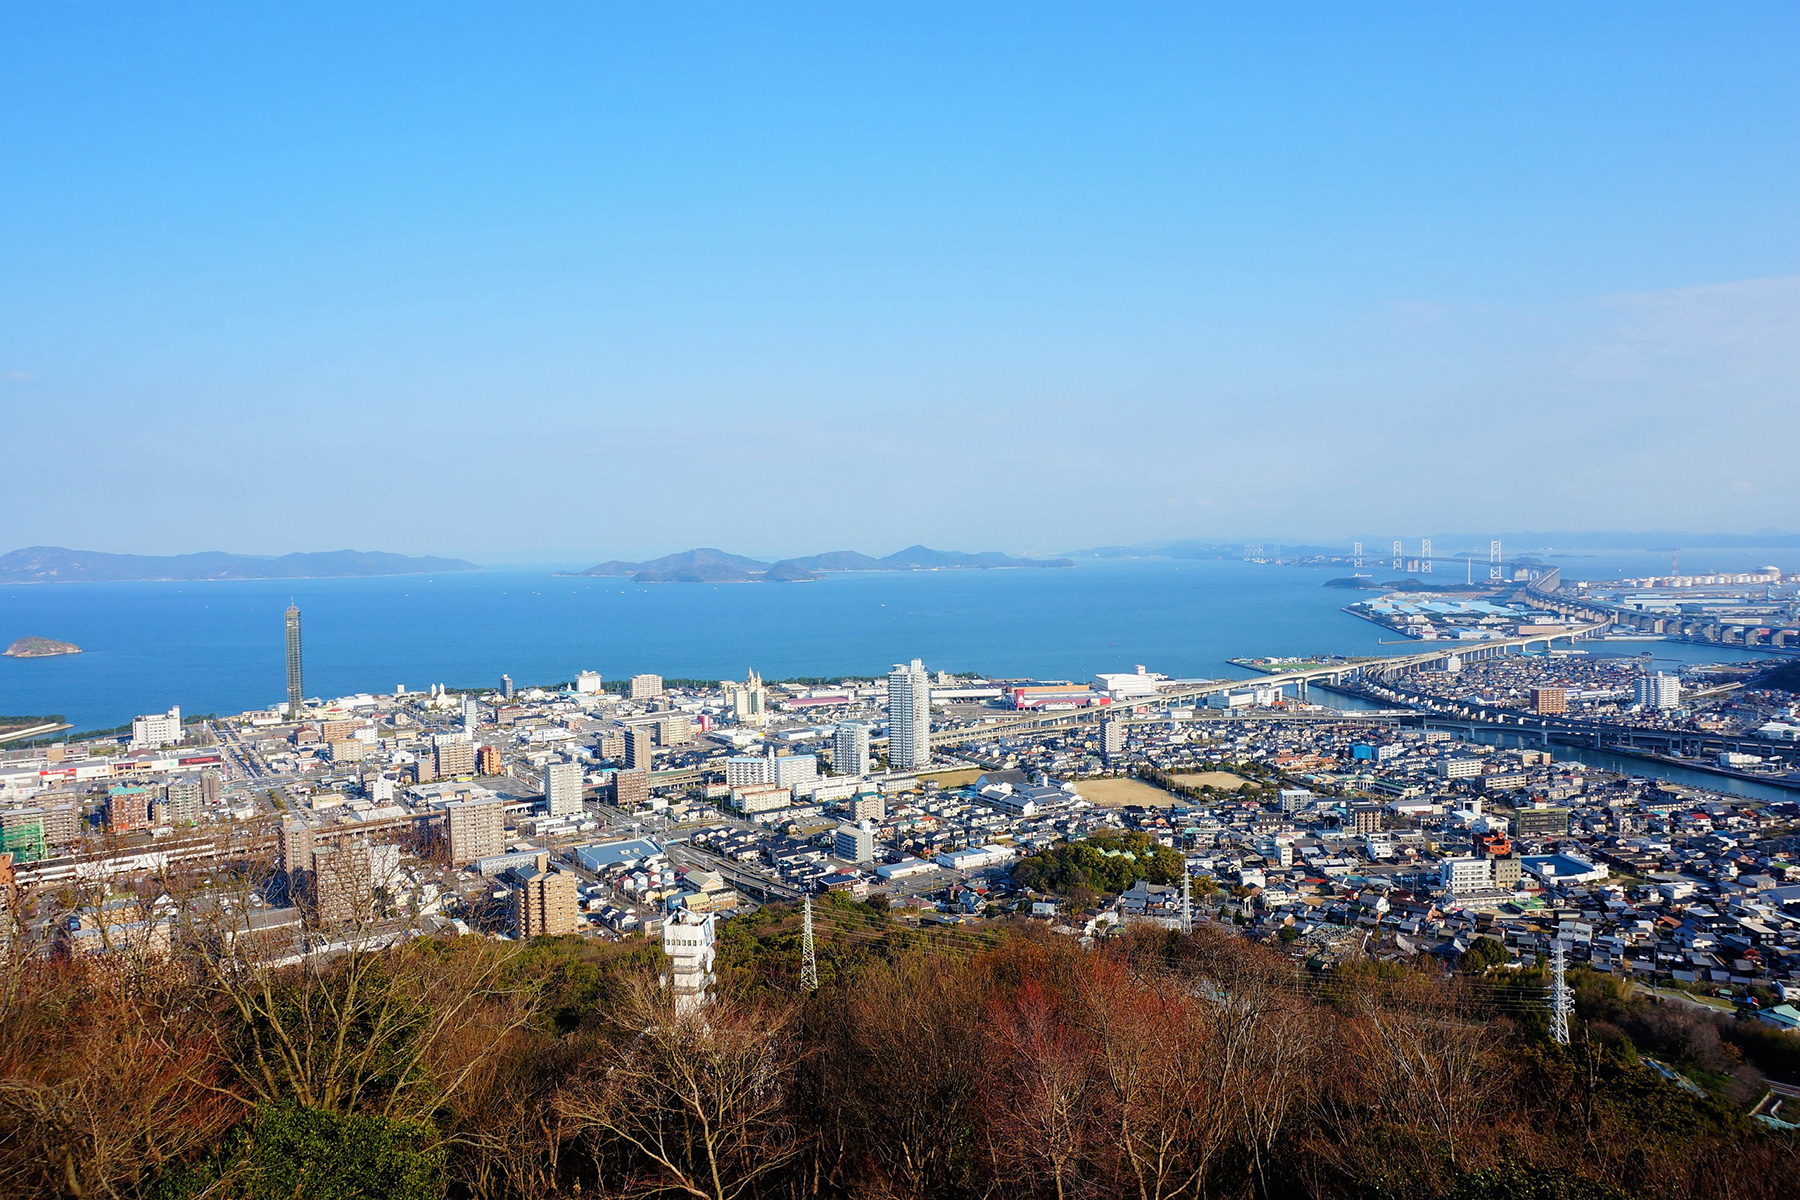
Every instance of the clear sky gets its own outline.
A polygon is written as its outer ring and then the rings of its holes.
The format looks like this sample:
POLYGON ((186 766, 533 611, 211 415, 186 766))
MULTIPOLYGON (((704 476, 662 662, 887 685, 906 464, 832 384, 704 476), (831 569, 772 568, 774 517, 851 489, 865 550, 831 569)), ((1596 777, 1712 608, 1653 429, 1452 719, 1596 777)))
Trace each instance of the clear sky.
POLYGON ((1793 4, 1314 5, 944 4, 131 4, 7 2, 0 19, 0 550, 39 543, 124 551, 380 549, 523 561, 640 557, 701 544, 763 554, 930 545, 1029 552, 1177 537, 1315 540, 1527 528, 1800 529, 1800 7, 1793 4))

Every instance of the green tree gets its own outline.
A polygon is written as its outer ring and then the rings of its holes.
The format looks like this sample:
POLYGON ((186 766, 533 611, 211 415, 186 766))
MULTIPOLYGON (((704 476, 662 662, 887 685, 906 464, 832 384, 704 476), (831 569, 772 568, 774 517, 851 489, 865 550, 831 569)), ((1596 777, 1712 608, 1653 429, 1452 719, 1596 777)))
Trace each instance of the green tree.
POLYGON ((1509 961, 1509 953, 1502 942, 1492 937, 1476 937, 1472 941, 1468 950, 1462 954, 1459 964, 1463 970, 1472 974, 1482 974, 1491 968, 1503 965, 1509 961))
POLYGON ((435 1200, 443 1194, 444 1151, 436 1130, 429 1125, 360 1115, 343 1115, 287 1103, 263 1107, 251 1121, 237 1128, 216 1155, 191 1167, 166 1173, 150 1190, 151 1200, 188 1200, 201 1196, 252 1200, 435 1200))

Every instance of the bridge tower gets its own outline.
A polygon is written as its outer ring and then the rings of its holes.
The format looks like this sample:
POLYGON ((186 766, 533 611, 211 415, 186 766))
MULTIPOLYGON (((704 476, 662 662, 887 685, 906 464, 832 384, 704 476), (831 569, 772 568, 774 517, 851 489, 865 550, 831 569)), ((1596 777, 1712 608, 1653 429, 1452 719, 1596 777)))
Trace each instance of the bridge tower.
POLYGON ((1492 539, 1490 543, 1489 560, 1489 572, 1488 577, 1491 582, 1503 582, 1502 565, 1502 544, 1500 539, 1492 539))
POLYGON ((1403 548, 1401 540, 1395 539, 1392 544, 1392 568, 1396 573, 1404 571, 1403 560, 1403 548))
POLYGON ((1432 544, 1430 538, 1423 538, 1421 542, 1420 570, 1421 574, 1429 574, 1432 570, 1432 544))
POLYGON ((1363 568, 1364 564, 1363 542, 1359 541, 1354 542, 1353 557, 1353 564, 1355 569, 1359 570, 1363 568))

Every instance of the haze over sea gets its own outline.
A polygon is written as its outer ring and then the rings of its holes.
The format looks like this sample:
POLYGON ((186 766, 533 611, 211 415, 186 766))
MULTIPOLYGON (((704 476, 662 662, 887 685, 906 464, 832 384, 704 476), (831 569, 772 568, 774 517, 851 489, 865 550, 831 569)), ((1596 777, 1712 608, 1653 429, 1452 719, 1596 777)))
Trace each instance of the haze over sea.
MULTIPOLYGON (((1140 664, 1175 677, 1231 675, 1230 657, 1325 653, 1401 653, 1384 630, 1340 611, 1357 594, 1320 586, 1344 569, 1257 565, 1230 560, 1081 560, 1071 569, 846 574, 804 584, 640 585, 621 579, 555 577, 548 570, 331 580, 64 584, 0 586, 0 644, 28 634, 75 642, 83 654, 49 659, 0 659, 0 714, 62 714, 79 729, 109 728, 177 703, 190 713, 224 713, 277 704, 284 695, 282 613, 291 598, 303 611, 307 693, 320 697, 430 685, 496 687, 503 671, 521 686, 567 680, 587 668, 613 679, 644 671, 694 678, 740 677, 752 667, 768 678, 881 674, 895 661, 920 656, 931 668, 1019 677, 1076 678, 1140 664)), ((1654 568, 1660 556, 1569 559, 1572 577, 1654 568)), ((1691 569, 1736 569, 1766 561, 1768 551, 1697 556, 1691 569)), ((1734 656, 1716 648, 1658 644, 1656 654, 1683 661, 1734 656)), ((1618 653, 1641 652, 1643 644, 1620 643, 1618 653)))

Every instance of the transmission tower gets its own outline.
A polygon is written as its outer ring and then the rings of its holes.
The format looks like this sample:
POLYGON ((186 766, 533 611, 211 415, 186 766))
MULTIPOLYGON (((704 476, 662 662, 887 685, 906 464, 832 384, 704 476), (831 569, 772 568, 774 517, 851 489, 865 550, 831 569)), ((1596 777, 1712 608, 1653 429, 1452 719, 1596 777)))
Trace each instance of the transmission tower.
POLYGON ((819 985, 816 959, 811 895, 809 893, 804 896, 803 918, 802 962, 801 966, 800 985, 803 991, 816 991, 819 985))
POLYGON ((1503 582, 1502 569, 1502 544, 1500 539, 1492 539, 1490 543, 1489 562, 1489 580, 1495 582, 1503 582))
POLYGON ((1403 548, 1401 539, 1395 539, 1392 544, 1392 569, 1396 572, 1403 572, 1403 548))
POLYGON ((1560 937, 1553 942, 1552 961, 1552 979, 1550 991, 1550 1029, 1552 1038, 1558 1043, 1566 1045, 1570 1042, 1569 1018, 1573 1011, 1573 1000, 1566 981, 1565 943, 1560 937))
POLYGON ((1191 879, 1187 872, 1184 861, 1179 880, 1179 885, 1181 889, 1180 926, 1183 933, 1188 933, 1192 931, 1191 886, 1191 879))
POLYGON ((1432 572, 1432 548, 1431 539, 1423 538, 1421 544, 1420 570, 1422 574, 1432 572))
POLYGON ((1359 570, 1364 567, 1364 558, 1363 543, 1357 540, 1354 544, 1353 556, 1354 554, 1354 567, 1359 570))

